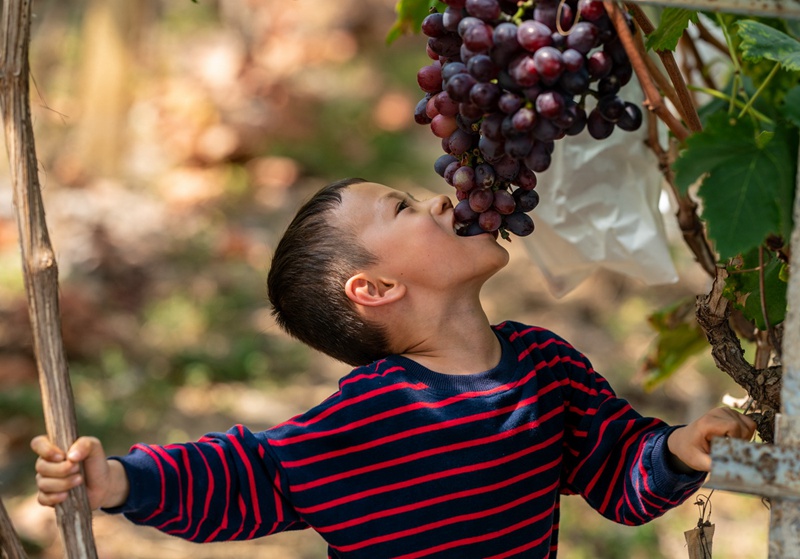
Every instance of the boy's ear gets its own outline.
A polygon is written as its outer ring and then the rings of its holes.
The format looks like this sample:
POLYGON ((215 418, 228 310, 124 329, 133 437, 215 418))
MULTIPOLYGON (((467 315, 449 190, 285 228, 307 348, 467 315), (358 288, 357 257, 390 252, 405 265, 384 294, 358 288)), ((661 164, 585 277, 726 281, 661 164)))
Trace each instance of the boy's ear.
POLYGON ((355 303, 364 306, 375 307, 394 302, 400 299, 405 295, 406 287, 402 284, 395 281, 382 278, 378 278, 363 272, 355 275, 348 279, 345 285, 345 291, 348 298, 355 303))

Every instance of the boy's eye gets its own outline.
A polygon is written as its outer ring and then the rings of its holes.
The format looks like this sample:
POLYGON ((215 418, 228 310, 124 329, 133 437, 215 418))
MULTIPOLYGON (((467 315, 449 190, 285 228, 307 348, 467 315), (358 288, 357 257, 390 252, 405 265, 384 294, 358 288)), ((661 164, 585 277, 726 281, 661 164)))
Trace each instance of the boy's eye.
POLYGON ((396 214, 397 213, 399 213, 405 209, 407 209, 409 206, 408 202, 404 199, 398 203, 396 214))

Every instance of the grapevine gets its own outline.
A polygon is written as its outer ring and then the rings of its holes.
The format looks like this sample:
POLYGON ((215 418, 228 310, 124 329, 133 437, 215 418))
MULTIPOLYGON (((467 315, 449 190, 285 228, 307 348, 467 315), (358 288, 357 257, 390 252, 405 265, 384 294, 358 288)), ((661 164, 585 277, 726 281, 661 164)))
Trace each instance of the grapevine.
POLYGON ((456 192, 455 220, 457 232, 463 236, 491 232, 509 240, 509 232, 522 237, 534 231, 534 220, 527 214, 538 206, 537 174, 549 169, 556 140, 586 132, 599 141, 611 135, 616 128, 632 132, 642 125, 642 110, 635 104, 621 99, 618 91, 632 79, 632 65, 601 0, 445 0, 443 13, 433 8, 421 24, 422 31, 428 38, 426 51, 432 62, 418 70, 417 81, 424 95, 415 108, 415 122, 428 126, 441 141, 444 153, 435 162, 434 169, 456 192))

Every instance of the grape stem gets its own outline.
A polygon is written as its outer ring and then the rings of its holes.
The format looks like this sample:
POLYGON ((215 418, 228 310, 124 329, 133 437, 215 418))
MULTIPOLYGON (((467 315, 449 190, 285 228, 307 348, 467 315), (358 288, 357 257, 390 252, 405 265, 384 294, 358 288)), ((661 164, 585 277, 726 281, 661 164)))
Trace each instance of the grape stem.
MULTIPOLYGON (((669 98, 680 112, 689 129, 694 133, 703 129, 691 95, 687 87, 686 83, 672 52, 668 50, 658 50, 657 53, 673 85, 678 99, 678 103, 669 98)), ((640 6, 628 2, 625 7, 630 10, 636 22, 644 34, 649 35, 655 28, 640 6)), ((640 53, 646 58, 643 42, 640 46, 640 53)))
POLYGON ((747 111, 751 110, 753 104, 776 74, 780 66, 780 63, 776 63, 772 69, 767 77, 748 101, 742 109, 738 117, 738 118, 742 118, 747 111))
MULTIPOLYGON (((699 86, 687 86, 692 90, 697 91, 728 102, 731 102, 732 97, 715 89, 711 89, 699 86)), ((774 121, 769 117, 765 115, 751 106, 748 110, 751 114, 764 123, 770 125, 774 124, 774 121)), ((734 106, 741 108, 745 106, 745 102, 734 98, 733 101, 734 106)))
POLYGON ((644 105, 664 122, 677 139, 682 143, 689 137, 690 132, 666 106, 648 71, 642 55, 636 47, 630 30, 621 11, 615 2, 611 0, 603 0, 603 4, 615 28, 643 90, 645 97, 644 105))

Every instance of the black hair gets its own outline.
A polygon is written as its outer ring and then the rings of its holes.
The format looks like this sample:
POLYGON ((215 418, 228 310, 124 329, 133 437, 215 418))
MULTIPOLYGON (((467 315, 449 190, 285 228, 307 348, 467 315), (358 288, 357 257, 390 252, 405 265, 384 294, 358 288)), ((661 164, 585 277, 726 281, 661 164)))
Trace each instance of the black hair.
POLYGON ((384 329, 363 319, 345 293, 345 284, 349 278, 375 262, 376 258, 358 242, 354 235, 333 224, 330 215, 341 203, 342 191, 351 185, 366 182, 362 179, 350 178, 334 182, 322 188, 300 208, 276 247, 267 281, 269 299, 272 305, 272 313, 280 327, 296 339, 336 359, 354 366, 365 365, 390 354, 389 343, 384 329))

